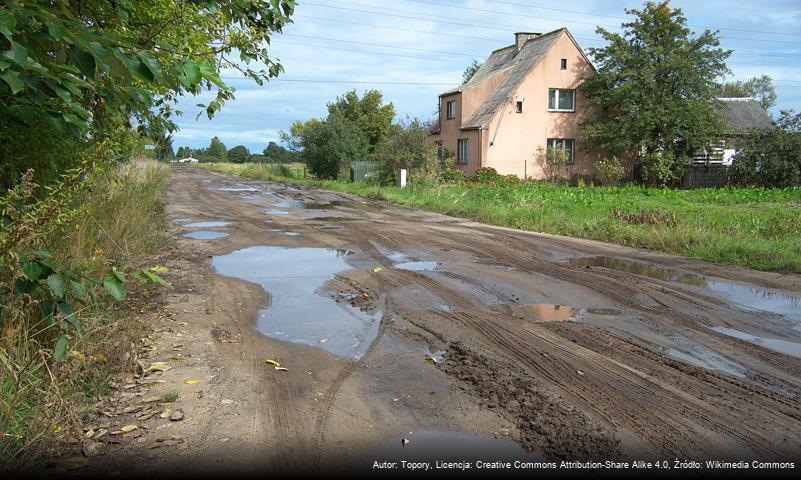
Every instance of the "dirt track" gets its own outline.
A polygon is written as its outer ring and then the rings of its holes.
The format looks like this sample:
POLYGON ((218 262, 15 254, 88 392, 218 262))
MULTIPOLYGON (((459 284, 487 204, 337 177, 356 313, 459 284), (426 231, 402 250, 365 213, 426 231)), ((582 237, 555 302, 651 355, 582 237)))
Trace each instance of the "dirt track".
POLYGON ((413 451, 399 449, 401 436, 416 442, 415 431, 435 431, 430 453, 437 454, 437 432, 475 434, 486 455, 493 456, 491 436, 510 437, 538 459, 780 459, 801 460, 801 364, 799 310, 785 317, 741 304, 702 283, 670 281, 664 272, 689 272, 700 278, 734 281, 772 291, 778 299, 801 295, 801 278, 705 263, 588 241, 526 233, 370 202, 345 195, 231 177, 176 167, 166 196, 177 248, 165 260, 176 289, 165 297, 166 319, 157 321, 146 362, 164 360, 178 348, 187 360, 173 363, 150 394, 176 390, 186 417, 181 423, 155 419, 142 422, 147 435, 106 448, 92 463, 101 470, 120 470, 133 457, 141 470, 180 469, 171 471, 208 473, 214 469, 260 473, 265 468, 304 470, 314 467, 368 469, 372 462, 413 451), (359 311, 367 325, 360 359, 326 352, 326 338, 307 338, 308 345, 264 336, 254 329, 254 320, 281 302, 253 283, 216 274, 210 260, 246 247, 258 246, 339 248, 348 267, 310 295, 309 302, 338 300, 339 309, 359 311), (571 258, 602 256, 632 259, 667 268, 649 276, 569 262, 571 258), (731 328, 754 336, 784 340, 784 353, 712 329, 731 328), (199 230, 229 233, 215 240, 192 240, 180 234, 199 230), (182 439, 179 445, 148 449, 164 432, 182 439), (230 221, 218 228, 187 228, 187 221, 230 221), (426 352, 444 351, 444 361, 426 362, 426 352), (290 370, 278 372, 264 360, 277 359, 290 370))

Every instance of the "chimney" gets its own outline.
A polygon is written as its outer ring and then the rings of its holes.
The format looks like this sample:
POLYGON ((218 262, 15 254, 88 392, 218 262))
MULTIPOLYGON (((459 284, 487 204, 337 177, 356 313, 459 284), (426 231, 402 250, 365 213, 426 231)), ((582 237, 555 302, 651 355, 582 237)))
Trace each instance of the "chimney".
POLYGON ((516 32, 515 35, 516 44, 518 53, 522 48, 527 40, 535 38, 541 36, 541 33, 537 32, 516 32))

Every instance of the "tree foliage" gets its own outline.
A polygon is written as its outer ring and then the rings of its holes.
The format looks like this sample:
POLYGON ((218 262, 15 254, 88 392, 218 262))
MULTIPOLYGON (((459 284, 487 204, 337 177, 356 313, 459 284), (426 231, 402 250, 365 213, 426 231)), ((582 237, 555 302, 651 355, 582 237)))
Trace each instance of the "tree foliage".
POLYGON ((357 125, 367 138, 371 153, 392 127, 392 122, 395 116, 395 109, 392 103, 383 103, 383 94, 378 90, 367 90, 360 99, 355 90, 351 90, 327 105, 329 114, 327 118, 339 117, 349 123, 357 125))
POLYGON ((730 173, 733 182, 740 185, 771 187, 780 187, 801 186, 801 113, 796 113, 792 111, 782 111, 774 129, 754 132, 748 135, 738 139, 738 150, 733 159, 730 173))
POLYGON ((385 139, 375 149, 372 159, 382 163, 382 182, 388 183, 394 182, 395 176, 400 169, 406 169, 409 175, 409 181, 436 173, 438 165, 436 148, 427 141, 428 133, 428 126, 419 119, 412 119, 405 122, 393 125, 385 139))
POLYGON ((238 145, 227 151, 227 160, 233 163, 244 163, 250 160, 251 155, 249 150, 243 145, 238 145))
POLYGON ((623 34, 614 33, 599 27, 596 32, 608 42, 606 47, 589 49, 597 65, 597 74, 584 79, 580 87, 592 108, 582 124, 592 145, 606 148, 615 155, 633 151, 648 154, 667 152, 678 160, 698 146, 704 146, 719 134, 722 126, 712 107, 717 78, 728 71, 725 61, 731 52, 721 49, 718 34, 707 30, 697 36, 688 29, 681 9, 672 9, 668 1, 657 3, 648 1, 641 10, 627 9, 633 20, 623 24, 623 34), (681 139, 676 153, 676 139, 681 139))
POLYGON ((755 98, 764 109, 768 110, 776 105, 777 95, 770 75, 761 75, 744 81, 738 80, 723 83, 719 85, 716 92, 718 97, 739 98, 748 97, 755 98))
POLYGON ((467 83, 475 74, 479 70, 482 65, 482 63, 474 59, 470 65, 464 70, 462 80, 462 84, 467 83))
MULTIPOLYGON (((282 67, 269 56, 269 37, 289 22, 295 6, 294 0, 114 0, 7 0, 0 7, 0 143, 14 142, 12 134, 16 128, 37 128, 42 135, 66 135, 81 142, 124 130, 132 120, 146 134, 160 137, 175 129, 173 103, 179 96, 214 89, 217 95, 207 104, 198 104, 211 117, 235 92, 220 77, 219 72, 226 68, 237 69, 258 83, 280 74, 282 67)), ((3 163, 27 161, 1 151, 3 163)))
POLYGON ((300 160, 298 154, 280 145, 273 141, 270 141, 267 146, 263 151, 263 161, 269 163, 292 163, 300 160))
POLYGON ((369 90, 360 98, 354 89, 328 104, 328 115, 324 120, 312 119, 305 122, 295 121, 288 132, 281 132, 281 138, 293 151, 298 153, 308 167, 310 172, 319 178, 330 179, 349 176, 350 162, 356 160, 368 160, 379 144, 387 137, 393 126, 392 122, 395 114, 393 103, 383 104, 383 94, 377 90, 369 90))
POLYGON ((224 143, 216 136, 211 139, 209 147, 205 151, 203 156, 203 160, 207 161, 218 162, 225 162, 227 159, 227 155, 228 151, 224 143))

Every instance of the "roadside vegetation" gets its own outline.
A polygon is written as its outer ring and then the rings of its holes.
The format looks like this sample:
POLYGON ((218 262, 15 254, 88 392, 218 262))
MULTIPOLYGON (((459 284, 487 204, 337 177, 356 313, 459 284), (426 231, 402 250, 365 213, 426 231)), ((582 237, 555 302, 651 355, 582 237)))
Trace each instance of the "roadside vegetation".
POLYGON ((245 77, 259 83, 279 75, 283 69, 263 48, 272 34, 288 23, 295 5, 293 0, 121 1, 54 2, 46 0, 9 0, 0 5, 0 284, 0 471, 26 466, 40 454, 79 448, 85 440, 79 427, 113 375, 134 366, 133 340, 140 338, 132 308, 154 288, 172 288, 162 276, 166 269, 152 260, 162 243, 163 212, 161 194, 170 168, 153 160, 171 156, 176 98, 211 91, 210 101, 199 106, 211 118, 235 92, 219 76, 221 69, 238 68, 245 77))

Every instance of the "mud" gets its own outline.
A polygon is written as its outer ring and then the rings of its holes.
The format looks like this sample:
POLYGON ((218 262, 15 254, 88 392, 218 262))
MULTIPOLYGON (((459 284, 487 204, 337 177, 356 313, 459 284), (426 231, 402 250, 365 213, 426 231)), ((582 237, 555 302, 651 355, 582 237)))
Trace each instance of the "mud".
MULTIPOLYGON (((398 436, 428 430, 434 439, 495 437, 497 432, 529 454, 550 459, 801 459, 801 360, 795 354, 801 337, 794 298, 801 296, 801 277, 707 263, 590 241, 504 229, 325 191, 236 178, 187 168, 175 168, 167 194, 167 213, 175 218, 230 222, 227 237, 206 241, 183 238, 184 226, 174 224, 176 252, 169 280, 183 291, 164 305, 176 313, 194 360, 165 373, 166 383, 153 389, 188 388, 181 380, 196 374, 181 368, 201 368, 208 379, 203 397, 186 406, 187 420, 169 428, 186 436, 184 454, 160 449, 147 453, 153 469, 177 465, 187 472, 208 472, 230 466, 256 474, 267 468, 295 471, 311 468, 363 469, 383 447, 397 451, 398 436), (716 288, 717 282, 771 294, 758 301, 741 291, 716 288), (237 414, 218 410, 220 398, 234 400, 237 414), (586 259, 619 258, 636 269, 586 259), (275 371, 265 360, 279 360, 289 371, 275 371)), ((136 443, 112 448, 97 460, 97 465, 113 465, 115 460, 142 453, 136 443)), ((152 432, 164 425, 148 424, 152 432)))

